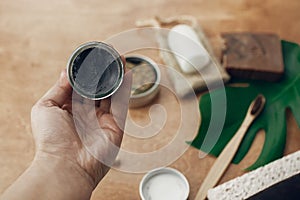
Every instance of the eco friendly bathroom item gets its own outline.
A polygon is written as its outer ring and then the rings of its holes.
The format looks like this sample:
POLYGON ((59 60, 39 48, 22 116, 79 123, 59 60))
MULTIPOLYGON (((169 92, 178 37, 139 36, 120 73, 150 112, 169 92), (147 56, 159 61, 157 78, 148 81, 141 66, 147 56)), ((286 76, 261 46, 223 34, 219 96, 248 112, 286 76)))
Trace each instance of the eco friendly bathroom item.
POLYGON ((156 97, 159 92, 159 85, 161 76, 160 69, 154 61, 148 57, 140 55, 129 55, 125 57, 126 61, 126 68, 132 72, 132 83, 131 94, 129 102, 129 108, 135 108, 147 105, 156 97))
POLYGON ((79 46, 71 55, 67 65, 67 73, 69 81, 74 90, 80 95, 86 98, 97 100, 105 98, 111 96, 120 86, 122 82, 124 74, 124 68, 123 63, 121 57, 115 49, 111 46, 101 42, 89 42, 79 46))
POLYGON ((196 196, 195 200, 203 200, 206 198, 208 189, 212 188, 216 185, 231 162, 241 142, 249 127, 258 115, 260 114, 264 107, 266 101, 264 96, 258 95, 252 102, 249 107, 247 113, 243 122, 238 130, 230 141, 223 150, 214 163, 203 182, 196 196))

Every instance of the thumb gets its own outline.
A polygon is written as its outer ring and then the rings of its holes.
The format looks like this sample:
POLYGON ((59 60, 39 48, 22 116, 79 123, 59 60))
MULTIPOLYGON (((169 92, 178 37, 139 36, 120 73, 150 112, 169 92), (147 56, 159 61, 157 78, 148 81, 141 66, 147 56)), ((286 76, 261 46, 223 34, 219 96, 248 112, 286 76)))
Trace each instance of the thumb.
POLYGON ((38 103, 50 106, 57 106, 62 107, 68 98, 71 98, 72 94, 72 88, 69 83, 67 79, 67 75, 66 70, 63 70, 61 73, 59 80, 57 81, 53 87, 49 89, 47 93, 38 101, 38 103))

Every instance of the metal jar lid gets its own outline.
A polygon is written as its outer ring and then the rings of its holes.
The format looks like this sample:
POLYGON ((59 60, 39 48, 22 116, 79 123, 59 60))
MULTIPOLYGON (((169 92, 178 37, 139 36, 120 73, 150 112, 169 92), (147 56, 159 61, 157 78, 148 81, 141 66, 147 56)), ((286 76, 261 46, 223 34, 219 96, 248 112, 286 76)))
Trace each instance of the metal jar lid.
POLYGON ((111 46, 101 42, 89 42, 79 46, 73 53, 70 58, 67 65, 67 72, 69 81, 74 90, 83 97, 95 100, 103 99, 112 95, 120 86, 122 82, 124 74, 124 68, 123 63, 121 57, 117 51, 111 46))

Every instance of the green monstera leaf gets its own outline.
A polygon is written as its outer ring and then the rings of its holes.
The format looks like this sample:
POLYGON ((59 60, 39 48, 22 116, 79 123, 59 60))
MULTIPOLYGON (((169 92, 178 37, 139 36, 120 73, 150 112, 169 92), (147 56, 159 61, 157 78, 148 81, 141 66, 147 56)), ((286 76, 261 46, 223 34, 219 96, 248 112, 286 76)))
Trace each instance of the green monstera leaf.
POLYGON ((227 143, 233 136, 240 126, 246 114, 248 107, 253 99, 259 94, 263 94, 267 101, 264 109, 259 117, 254 122, 248 130, 233 160, 234 163, 239 163, 246 155, 257 133, 262 128, 265 132, 265 139, 263 148, 260 155, 254 164, 247 169, 253 170, 270 162, 281 157, 284 151, 286 140, 286 110, 290 108, 299 126, 300 124, 300 49, 299 45, 286 41, 282 41, 282 48, 285 67, 285 72, 284 76, 280 82, 274 83, 260 81, 232 80, 231 83, 246 83, 247 87, 238 87, 230 85, 225 87, 226 97, 226 115, 223 129, 217 142, 210 150, 209 145, 205 145, 205 138, 216 137, 215 135, 206 135, 209 134, 216 134, 212 132, 207 133, 208 127, 215 122, 210 120, 212 115, 211 110, 211 98, 220 105, 224 104, 220 95, 224 95, 220 89, 215 90, 202 96, 200 102, 200 109, 202 120, 197 137, 191 143, 191 145, 213 155, 218 156, 227 143))

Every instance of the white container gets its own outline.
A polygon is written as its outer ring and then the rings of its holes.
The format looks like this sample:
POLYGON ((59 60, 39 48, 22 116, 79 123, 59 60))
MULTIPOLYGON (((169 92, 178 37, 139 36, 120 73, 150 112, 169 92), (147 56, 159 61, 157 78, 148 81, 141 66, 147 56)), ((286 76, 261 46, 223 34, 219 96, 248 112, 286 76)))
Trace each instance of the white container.
POLYGON ((172 168, 160 168, 152 170, 145 175, 140 183, 139 190, 140 195, 142 200, 186 200, 189 195, 189 184, 187 180, 183 174, 176 170, 172 168))
POLYGON ((170 49, 174 55, 183 73, 193 73, 204 68, 210 61, 210 57, 207 51, 202 44, 193 28, 189 26, 184 24, 180 24, 173 27, 170 31, 168 35, 168 44, 170 49))

